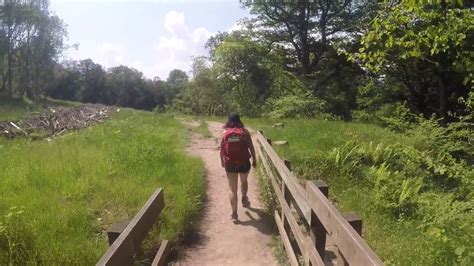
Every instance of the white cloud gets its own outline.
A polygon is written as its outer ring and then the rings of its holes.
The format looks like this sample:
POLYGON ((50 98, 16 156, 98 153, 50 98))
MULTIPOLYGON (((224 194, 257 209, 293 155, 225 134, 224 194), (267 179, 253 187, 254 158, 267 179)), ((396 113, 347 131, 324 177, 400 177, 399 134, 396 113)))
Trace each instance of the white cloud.
POLYGON ((174 69, 180 69, 185 71, 189 71, 191 67, 193 57, 208 54, 204 47, 206 42, 213 34, 203 27, 192 28, 187 25, 185 20, 185 16, 183 12, 171 11, 166 14, 162 23, 165 29, 165 33, 152 46, 152 50, 148 52, 154 63, 149 63, 141 61, 133 60, 127 54, 128 47, 124 47, 120 44, 109 42, 102 42, 96 48, 97 58, 93 59, 107 68, 123 64, 135 68, 144 73, 145 77, 152 78, 158 76, 162 79, 166 79, 170 71, 174 69))
MULTIPOLYGON (((161 37, 158 43, 154 46, 158 63, 149 69, 147 71, 157 71, 153 74, 159 76, 164 79, 168 76, 169 72, 173 69, 189 70, 192 62, 192 57, 207 54, 204 46, 206 42, 213 34, 203 27, 191 29, 185 22, 185 16, 183 12, 171 11, 166 14, 164 24, 166 31, 166 35, 161 37)), ((153 73, 146 73, 148 77, 153 73)))

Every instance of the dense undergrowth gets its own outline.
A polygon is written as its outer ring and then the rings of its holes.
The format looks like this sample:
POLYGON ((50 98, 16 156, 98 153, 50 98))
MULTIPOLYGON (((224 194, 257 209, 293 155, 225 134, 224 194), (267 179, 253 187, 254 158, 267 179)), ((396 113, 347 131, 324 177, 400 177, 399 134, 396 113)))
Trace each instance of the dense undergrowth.
POLYGON ((330 183, 330 196, 342 211, 357 211, 364 219, 364 237, 386 264, 401 265, 472 265, 474 261, 473 238, 474 220, 473 209, 474 201, 472 197, 474 174, 472 163, 473 154, 472 131, 450 128, 456 126, 441 127, 436 120, 421 120, 414 126, 406 124, 403 131, 396 132, 369 124, 318 120, 284 120, 285 125, 283 129, 271 128, 272 121, 264 119, 243 120, 254 128, 262 128, 265 134, 273 140, 286 140, 290 143, 289 147, 281 147, 277 149, 281 156, 291 160, 293 167, 300 178, 307 179, 322 179, 330 183))
MULTIPOLYGON (((187 157, 184 151, 186 131, 180 123, 173 118, 138 111, 122 110, 105 123, 77 132, 70 133, 51 141, 41 141, 33 142, 23 139, 11 141, 0 139, 0 210, 0 265, 44 264, 49 265, 94 264, 107 249, 106 231, 113 223, 132 218, 157 187, 164 187, 166 208, 160 219, 159 227, 154 229, 146 246, 148 250, 156 248, 160 239, 180 240, 187 230, 191 229, 200 212, 204 190, 202 161, 187 157)), ((12 114, 11 118, 21 116, 20 111, 12 114)))

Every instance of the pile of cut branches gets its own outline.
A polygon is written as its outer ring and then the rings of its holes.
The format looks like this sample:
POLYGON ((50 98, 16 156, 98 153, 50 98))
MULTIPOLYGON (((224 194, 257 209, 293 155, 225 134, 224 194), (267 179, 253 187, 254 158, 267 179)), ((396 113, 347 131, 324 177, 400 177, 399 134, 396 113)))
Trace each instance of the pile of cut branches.
POLYGON ((0 135, 8 139, 12 139, 16 137, 23 136, 33 139, 43 139, 58 136, 69 130, 73 130, 85 128, 96 123, 101 122, 108 118, 113 110, 113 108, 109 106, 98 104, 85 104, 78 107, 71 108, 63 107, 49 107, 42 113, 36 113, 20 121, 0 121, 0 135))

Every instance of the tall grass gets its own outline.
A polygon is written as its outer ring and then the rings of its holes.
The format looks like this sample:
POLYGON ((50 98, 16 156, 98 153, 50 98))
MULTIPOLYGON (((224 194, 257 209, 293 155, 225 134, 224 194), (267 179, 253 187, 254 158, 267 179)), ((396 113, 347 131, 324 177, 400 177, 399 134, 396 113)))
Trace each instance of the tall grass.
MULTIPOLYGON (((406 190, 402 187, 379 187, 397 183, 379 183, 397 174, 402 178, 415 179, 422 175, 428 178, 431 173, 422 166, 416 167, 417 160, 413 161, 411 157, 396 158, 397 154, 391 154, 392 157, 380 158, 376 165, 373 161, 375 157, 382 154, 379 147, 396 147, 401 151, 400 156, 406 156, 405 152, 415 152, 418 140, 373 125, 335 121, 311 120, 283 120, 285 128, 272 128, 275 120, 259 119, 245 119, 244 122, 255 129, 263 129, 265 135, 273 140, 288 140, 289 146, 277 147, 277 152, 284 158, 291 160, 294 170, 301 179, 323 179, 330 184, 330 197, 341 211, 355 211, 363 217, 364 227, 363 235, 366 240, 386 264, 403 265, 447 265, 468 263, 470 257, 466 255, 472 245, 472 219, 468 219, 469 213, 454 213, 462 205, 451 204, 450 193, 444 193, 425 185, 422 202, 425 206, 415 206, 421 211, 412 213, 409 217, 402 215, 394 215, 390 210, 391 206, 381 206, 385 202, 380 200, 394 195, 386 194, 392 191, 401 191, 404 197, 417 191, 406 190), (396 160, 391 164, 411 163, 397 172, 381 171, 391 165, 379 163, 390 159, 396 160), (359 149, 357 154, 353 153, 345 148, 348 142, 356 144, 359 149), (448 217, 451 213, 463 217, 460 221, 448 217), (445 224, 451 227, 449 232, 435 223, 445 224), (434 219, 429 215, 437 215, 434 219), (414 171, 419 171, 418 177, 414 171), (466 227, 471 223, 471 228, 466 227)), ((407 189, 416 189, 413 185, 407 189)), ((410 213, 402 209, 402 213, 410 213)))
POLYGON ((186 130, 173 118, 137 111, 123 110, 104 123, 78 132, 70 133, 51 141, 30 142, 20 139, 12 141, 0 140, 0 264, 52 264, 59 265, 82 264, 94 264, 107 249, 106 230, 115 222, 132 218, 158 186, 164 188, 166 208, 163 214, 156 238, 151 242, 156 244, 158 237, 177 241, 190 226, 200 212, 204 192, 203 165, 200 160, 187 157, 184 151, 186 130))

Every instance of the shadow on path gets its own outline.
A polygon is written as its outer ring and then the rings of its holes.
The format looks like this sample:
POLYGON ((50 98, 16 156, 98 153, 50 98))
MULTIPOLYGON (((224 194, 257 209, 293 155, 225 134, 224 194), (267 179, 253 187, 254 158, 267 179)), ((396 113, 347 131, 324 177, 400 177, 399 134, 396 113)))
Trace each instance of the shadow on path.
POLYGON ((237 222, 237 225, 248 226, 252 226, 256 228, 257 230, 263 234, 268 235, 272 235, 273 232, 274 234, 274 227, 271 227, 267 225, 273 224, 273 217, 268 214, 261 209, 256 208, 248 207, 246 211, 245 210, 245 215, 250 218, 250 220, 237 222))

